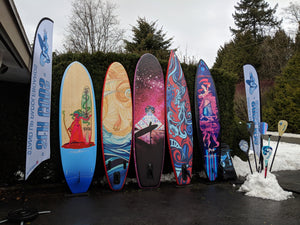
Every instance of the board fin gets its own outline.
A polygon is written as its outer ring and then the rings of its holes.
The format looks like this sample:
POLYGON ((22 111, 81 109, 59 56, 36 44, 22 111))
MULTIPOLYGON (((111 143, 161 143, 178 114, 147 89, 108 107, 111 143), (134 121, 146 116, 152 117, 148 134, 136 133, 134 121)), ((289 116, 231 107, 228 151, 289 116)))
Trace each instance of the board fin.
POLYGON ((120 184, 120 172, 116 172, 113 174, 114 178, 114 180, 113 178, 114 182, 113 180, 114 184, 118 185, 116 184, 120 184))
POLYGON ((123 160, 123 169, 126 169, 127 165, 127 161, 125 160, 123 160))
POLYGON ((188 176, 191 180, 191 176, 188 170, 187 171, 187 167, 184 163, 182 166, 182 178, 183 180, 187 180, 187 178, 188 176))
POLYGON ((153 179, 153 167, 151 163, 149 163, 147 167, 147 178, 149 179, 153 179))

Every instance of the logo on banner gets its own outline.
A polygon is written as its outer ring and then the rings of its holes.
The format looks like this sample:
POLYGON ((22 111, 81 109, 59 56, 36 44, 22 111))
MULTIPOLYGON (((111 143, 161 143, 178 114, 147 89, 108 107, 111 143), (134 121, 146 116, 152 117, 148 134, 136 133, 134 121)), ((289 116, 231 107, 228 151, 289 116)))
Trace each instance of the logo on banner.
POLYGON ((248 80, 246 80, 246 82, 249 86, 249 91, 251 95, 252 95, 257 87, 257 83, 256 85, 255 80, 252 73, 250 73, 250 79, 248 80))
POLYGON ((48 54, 48 47, 49 49, 48 43, 48 39, 46 30, 44 30, 44 32, 43 39, 39 33, 38 35, 39 43, 41 48, 40 61, 40 65, 43 66, 45 65, 45 63, 49 64, 50 62, 50 58, 48 54))

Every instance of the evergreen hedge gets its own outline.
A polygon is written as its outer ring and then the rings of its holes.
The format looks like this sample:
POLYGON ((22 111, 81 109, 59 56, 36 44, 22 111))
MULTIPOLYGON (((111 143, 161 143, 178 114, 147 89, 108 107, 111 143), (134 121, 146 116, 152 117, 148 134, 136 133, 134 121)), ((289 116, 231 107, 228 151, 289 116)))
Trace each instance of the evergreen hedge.
POLYGON ((295 54, 288 62, 281 75, 276 77, 275 81, 275 85, 271 92, 268 93, 268 100, 263 107, 263 116, 264 120, 268 123, 270 130, 277 131, 278 129, 278 124, 279 120, 284 120, 288 121, 288 127, 286 133, 300 133, 300 124, 299 120, 300 112, 300 49, 295 54))
MULTIPOLYGON (((70 63, 74 61, 78 61, 84 65, 90 73, 93 83, 95 93, 98 127, 98 133, 100 135, 100 114, 103 83, 107 69, 111 63, 117 61, 121 63, 127 71, 132 87, 135 68, 140 56, 135 54, 124 54, 110 53, 106 54, 99 52, 94 54, 80 53, 81 54, 69 53, 57 55, 53 54, 52 96, 51 117, 51 158, 40 165, 32 174, 27 181, 32 184, 39 183, 47 183, 64 182, 64 178, 61 164, 59 142, 59 100, 61 80, 65 70, 70 63)), ((14 184, 18 182, 14 173, 19 170, 24 172, 25 168, 26 135, 27 129, 28 100, 29 96, 29 84, 20 85, 1 82, 1 95, 7 90, 19 88, 19 93, 9 101, 1 102, 0 108, 6 117, 0 135, 2 147, 2 156, 0 159, 0 186, 4 184, 14 184)), ((234 119, 233 104, 236 83, 238 79, 237 75, 218 69, 212 69, 211 72, 214 79, 217 90, 220 108, 221 126, 221 141, 228 143, 235 153, 239 153, 238 146, 238 142, 243 136, 244 131, 234 119)), ((193 168, 194 172, 199 172, 202 168, 201 156, 196 134, 194 102, 194 83, 197 66, 182 64, 182 68, 186 79, 192 108, 194 127, 194 153, 193 168)), ((94 182, 100 181, 104 175, 104 170, 101 145, 100 140, 100 136, 98 135, 98 146, 96 168, 94 178, 94 182)), ((172 172, 169 152, 166 150, 164 170, 164 173, 172 172)), ((166 73, 169 59, 159 60, 165 75, 166 73)), ((131 160, 128 177, 135 177, 133 160, 131 160)))

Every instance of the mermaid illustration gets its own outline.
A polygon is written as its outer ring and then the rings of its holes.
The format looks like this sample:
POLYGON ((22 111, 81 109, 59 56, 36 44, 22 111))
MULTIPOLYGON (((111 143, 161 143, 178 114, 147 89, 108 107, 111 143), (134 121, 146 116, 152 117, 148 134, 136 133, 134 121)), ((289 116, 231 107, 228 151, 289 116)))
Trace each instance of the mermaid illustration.
POLYGON ((218 119, 218 112, 216 98, 210 91, 210 88, 211 84, 208 79, 202 79, 200 82, 200 87, 201 87, 198 92, 198 97, 201 102, 199 106, 200 123, 200 127, 203 132, 203 142, 207 144, 206 148, 209 148, 209 151, 214 151, 219 145, 219 141, 217 140, 219 131, 220 129, 220 125, 218 119), (211 143, 214 142, 214 144, 211 143))

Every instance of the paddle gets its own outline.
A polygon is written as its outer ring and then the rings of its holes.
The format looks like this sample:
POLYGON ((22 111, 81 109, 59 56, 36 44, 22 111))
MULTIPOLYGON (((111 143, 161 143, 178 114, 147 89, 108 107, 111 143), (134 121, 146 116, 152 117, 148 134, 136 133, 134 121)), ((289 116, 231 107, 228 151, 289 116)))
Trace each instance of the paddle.
POLYGON ((249 163, 249 167, 251 172, 252 175, 253 173, 251 166, 251 165, 248 154, 249 154, 249 149, 248 142, 244 140, 242 140, 239 142, 239 146, 242 151, 246 153, 248 162, 249 163))
MULTIPOLYGON (((265 122, 261 122, 260 125, 260 134, 262 135, 266 135, 268 128, 268 124, 265 122)), ((262 158, 263 157, 259 157, 259 166, 261 164, 262 158)))
POLYGON ((251 138, 252 144, 254 155, 255 165, 257 173, 258 171, 256 159, 255 149, 254 144, 253 137, 255 126, 254 122, 253 121, 248 121, 247 123, 247 127, 248 133, 249 133, 251 138))
POLYGON ((271 164, 270 168, 270 172, 271 172, 273 164, 276 154, 279 143, 282 135, 283 135, 287 128, 288 124, 289 123, 285 120, 280 120, 278 123, 278 134, 279 134, 277 143, 274 154, 271 164))
POLYGON ((271 135, 269 135, 268 144, 268 146, 263 146, 262 150, 262 154, 264 158, 265 166, 265 179, 267 175, 267 173, 268 161, 272 153, 272 147, 270 145, 270 139, 271 135))

